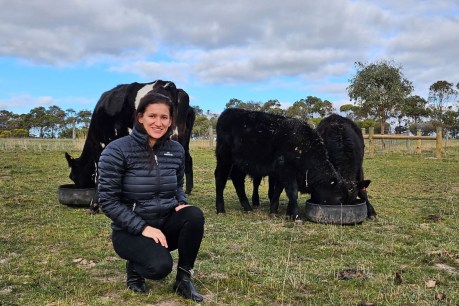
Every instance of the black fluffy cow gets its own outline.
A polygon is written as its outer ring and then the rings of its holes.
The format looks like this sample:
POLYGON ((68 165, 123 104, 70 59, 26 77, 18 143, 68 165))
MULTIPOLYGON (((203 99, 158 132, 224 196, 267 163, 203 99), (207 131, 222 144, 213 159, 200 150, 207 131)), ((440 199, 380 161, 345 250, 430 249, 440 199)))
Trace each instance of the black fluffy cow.
MULTIPOLYGON (((216 213, 225 213, 223 193, 227 180, 230 174, 242 207, 246 211, 252 210, 245 192, 244 179, 247 174, 253 177, 274 176, 285 188, 289 201, 287 215, 296 219, 300 216, 297 201, 298 191, 297 177, 305 176, 307 171, 309 187, 315 199, 320 203, 334 204, 345 203, 356 197, 357 190, 351 182, 344 181, 328 159, 327 151, 321 138, 311 127, 299 120, 262 112, 250 111, 239 109, 226 109, 219 117, 217 123, 217 140, 216 155, 217 163, 215 171, 216 195, 216 213)), ((279 197, 275 195, 271 201, 270 212, 277 213, 278 201, 279 197)))
MULTIPOLYGON (((364 142, 361 130, 352 120, 335 114, 327 117, 320 122, 316 129, 318 133, 323 139, 328 152, 329 158, 332 163, 343 178, 355 182, 358 188, 358 196, 367 203, 367 214, 368 218, 372 219, 376 218, 376 213, 367 196, 366 189, 371 182, 368 180, 364 180, 363 166, 364 150, 364 142)), ((312 202, 317 201, 312 194, 312 202)))
POLYGON ((152 90, 170 97, 175 105, 175 125, 177 133, 174 137, 182 144, 185 150, 185 160, 186 192, 190 193, 193 187, 192 159, 189 150, 189 144, 191 133, 195 118, 195 113, 193 108, 189 106, 189 98, 187 93, 181 89, 177 89, 174 83, 169 81, 158 80, 150 83, 139 83, 123 84, 116 87, 103 93, 96 105, 92 115, 86 139, 81 156, 77 158, 73 158, 66 152, 65 156, 71 169, 70 178, 78 188, 88 188, 95 187, 96 183, 96 166, 103 149, 108 143, 115 139, 128 135, 133 126, 136 107, 143 96, 147 93, 152 90))

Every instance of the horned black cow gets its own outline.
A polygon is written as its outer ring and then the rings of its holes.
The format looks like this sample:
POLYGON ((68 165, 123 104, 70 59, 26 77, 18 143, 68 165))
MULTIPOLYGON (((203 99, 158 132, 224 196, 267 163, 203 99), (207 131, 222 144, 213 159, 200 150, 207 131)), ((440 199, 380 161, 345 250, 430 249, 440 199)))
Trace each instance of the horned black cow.
MULTIPOLYGON (((368 218, 372 219, 376 218, 376 213, 367 196, 366 189, 371 181, 369 180, 364 180, 363 166, 364 150, 364 142, 361 130, 353 121, 349 119, 336 114, 333 114, 323 119, 316 128, 316 130, 323 140, 327 149, 330 161, 341 175, 345 179, 355 182, 358 188, 358 196, 367 203, 367 214, 368 218)), ((312 202, 319 201, 312 196, 312 202)))
MULTIPOLYGON (((286 214, 296 219, 300 216, 297 202, 298 190, 297 177, 308 173, 308 181, 311 192, 320 204, 347 203, 356 191, 352 184, 343 180, 328 159, 327 151, 320 137, 311 127, 299 120, 267 113, 237 109, 226 109, 219 117, 217 123, 217 140, 216 155, 217 163, 215 171, 216 195, 216 213, 225 213, 223 193, 227 180, 230 174, 242 207, 246 211, 252 210, 245 193, 244 179, 247 173, 253 177, 274 176, 285 188, 290 204, 286 214)), ((278 196, 271 200, 270 213, 277 213, 278 196)))
POLYGON ((177 134, 175 137, 181 143, 185 150, 185 160, 186 192, 190 193, 193 187, 192 166, 192 160, 189 150, 189 144, 191 133, 195 118, 195 113, 193 108, 189 104, 189 98, 187 93, 181 89, 177 89, 174 83, 169 81, 158 80, 150 83, 135 83, 118 85, 114 88, 103 93, 96 105, 92 115, 86 140, 80 157, 76 158, 71 157, 68 153, 64 153, 70 167, 71 167, 70 179, 75 183, 76 187, 83 188, 88 188, 95 187, 96 183, 96 166, 103 149, 110 141, 128 135, 133 126, 136 107, 141 98, 148 92, 152 90, 165 95, 169 97, 175 105, 175 122, 177 134))

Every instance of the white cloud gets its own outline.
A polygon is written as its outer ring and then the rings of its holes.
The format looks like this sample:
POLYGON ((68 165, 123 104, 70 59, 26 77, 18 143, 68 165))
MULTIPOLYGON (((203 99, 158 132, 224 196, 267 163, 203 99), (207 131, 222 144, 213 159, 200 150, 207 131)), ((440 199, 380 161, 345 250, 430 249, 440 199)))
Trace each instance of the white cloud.
POLYGON ((380 59, 391 59, 403 66, 405 75, 421 91, 437 80, 459 81, 457 49, 459 49, 459 6, 455 0, 425 1, 410 0, 406 1, 387 0, 369 1, 326 0, 317 2, 298 0, 269 1, 261 0, 236 0, 225 2, 208 0, 190 1, 177 1, 80 0, 66 1, 46 0, 29 2, 0 0, 0 38, 0 56, 18 58, 37 64, 56 66, 107 63, 111 71, 132 73, 146 79, 172 79, 181 82, 201 82, 205 84, 226 84, 249 83, 258 86, 260 82, 279 81, 282 77, 293 78, 293 83, 302 82, 326 95, 342 91, 356 61, 372 61, 380 59))

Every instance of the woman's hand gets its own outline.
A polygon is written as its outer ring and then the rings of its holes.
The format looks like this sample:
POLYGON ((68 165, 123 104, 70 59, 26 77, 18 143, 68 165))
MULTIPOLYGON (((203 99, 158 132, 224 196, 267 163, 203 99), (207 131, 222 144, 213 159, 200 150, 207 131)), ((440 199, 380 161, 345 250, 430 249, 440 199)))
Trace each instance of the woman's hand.
POLYGON ((182 209, 191 205, 186 204, 179 204, 179 205, 175 207, 175 211, 177 212, 182 209))
POLYGON ((162 231, 156 228, 150 226, 146 226, 142 232, 142 235, 149 238, 153 239, 156 243, 160 243, 163 247, 168 248, 168 246, 166 238, 162 231))

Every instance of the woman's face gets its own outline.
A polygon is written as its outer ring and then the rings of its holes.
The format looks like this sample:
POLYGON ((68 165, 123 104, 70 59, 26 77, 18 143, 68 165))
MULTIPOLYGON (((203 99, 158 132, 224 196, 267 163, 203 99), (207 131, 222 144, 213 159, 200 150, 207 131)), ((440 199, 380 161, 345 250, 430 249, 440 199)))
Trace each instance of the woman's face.
POLYGON ((149 136, 149 141, 150 145, 154 145, 158 139, 162 137, 165 134, 172 123, 169 108, 166 104, 160 103, 155 103, 147 106, 143 114, 139 115, 138 120, 143 126, 145 130, 149 136))

